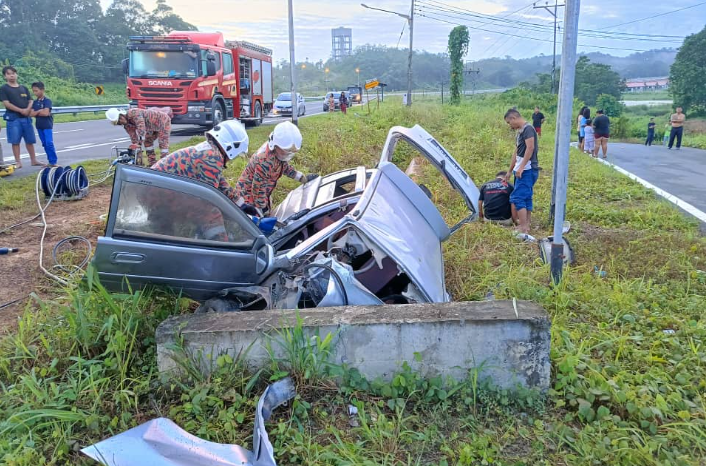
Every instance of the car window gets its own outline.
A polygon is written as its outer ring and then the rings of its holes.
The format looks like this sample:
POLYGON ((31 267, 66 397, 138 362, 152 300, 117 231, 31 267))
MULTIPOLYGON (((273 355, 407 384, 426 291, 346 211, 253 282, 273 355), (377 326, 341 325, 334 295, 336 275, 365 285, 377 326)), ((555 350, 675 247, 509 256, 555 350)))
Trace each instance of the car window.
POLYGON ((113 232, 115 235, 137 237, 150 241, 186 243, 220 247, 251 248, 255 238, 240 226, 239 221, 233 214, 222 210, 210 201, 197 196, 166 188, 146 184, 123 181, 120 190, 120 195, 113 232))
POLYGON ((231 54, 226 52, 224 52, 222 56, 223 58, 223 70, 224 68, 223 74, 225 75, 229 75, 233 73, 234 73, 234 69, 233 58, 231 54))

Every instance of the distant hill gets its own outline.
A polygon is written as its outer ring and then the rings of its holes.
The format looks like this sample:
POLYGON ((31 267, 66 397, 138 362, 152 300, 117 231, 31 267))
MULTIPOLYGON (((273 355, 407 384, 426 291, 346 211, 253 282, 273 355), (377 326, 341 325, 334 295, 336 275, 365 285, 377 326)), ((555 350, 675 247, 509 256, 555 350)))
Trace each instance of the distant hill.
MULTIPOLYGON (((524 81, 534 81, 536 73, 551 73, 552 55, 542 55, 525 59, 514 59, 510 57, 485 59, 473 63, 473 68, 481 70, 479 81, 489 85, 504 87, 512 86, 524 81)), ((593 62, 609 65, 624 78, 668 76, 670 67, 676 56, 677 51, 673 49, 662 49, 636 53, 623 57, 618 57, 603 53, 595 52, 584 54, 593 62)), ((560 56, 557 56, 557 67, 560 62, 560 56)))

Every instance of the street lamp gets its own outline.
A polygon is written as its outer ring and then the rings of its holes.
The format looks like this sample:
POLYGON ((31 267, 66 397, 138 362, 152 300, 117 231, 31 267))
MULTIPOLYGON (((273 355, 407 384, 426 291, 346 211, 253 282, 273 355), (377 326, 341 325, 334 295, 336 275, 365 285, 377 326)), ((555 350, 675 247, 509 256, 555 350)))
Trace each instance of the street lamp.
POLYGON ((330 71, 328 67, 324 69, 325 73, 325 77, 326 91, 328 94, 328 74, 330 71))
POLYGON ((302 64, 301 67, 303 69, 307 68, 306 67, 306 64, 302 64))
POLYGON ((357 74, 357 86, 360 87, 360 83, 359 78, 360 69, 358 68, 356 68, 355 71, 357 74))
POLYGON ((412 66, 413 44, 413 31, 414 9, 414 0, 412 0, 412 3, 409 15, 404 14, 384 9, 369 6, 365 4, 361 3, 362 7, 373 10, 380 11, 396 15, 407 20, 409 27, 410 42, 409 43, 408 70, 408 83, 407 106, 411 106, 412 90, 412 66))

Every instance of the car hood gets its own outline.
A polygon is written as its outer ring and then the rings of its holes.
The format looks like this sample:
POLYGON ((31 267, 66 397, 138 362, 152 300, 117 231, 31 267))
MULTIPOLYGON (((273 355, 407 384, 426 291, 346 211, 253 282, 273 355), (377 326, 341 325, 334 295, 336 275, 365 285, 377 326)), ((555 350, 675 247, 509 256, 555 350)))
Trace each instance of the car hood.
POLYGON ((292 106, 292 102, 290 101, 275 101, 275 106, 284 107, 290 107, 292 106))

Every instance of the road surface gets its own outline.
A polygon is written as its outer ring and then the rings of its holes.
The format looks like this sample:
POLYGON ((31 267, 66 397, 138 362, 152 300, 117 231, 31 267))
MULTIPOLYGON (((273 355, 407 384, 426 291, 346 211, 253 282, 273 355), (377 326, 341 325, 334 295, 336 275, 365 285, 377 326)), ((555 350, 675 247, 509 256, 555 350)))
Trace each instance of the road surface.
MULTIPOLYGON (((105 119, 66 123, 59 123, 54 125, 54 139, 60 166, 73 165, 86 160, 110 158, 112 146, 127 147, 130 143, 129 138, 122 127, 109 124, 105 119)), ((195 126, 179 125, 173 125, 170 143, 178 143, 203 134, 205 128, 195 126)), ((0 180, 10 180, 38 173, 42 167, 31 167, 29 161, 29 157, 23 144, 21 155, 23 168, 15 171, 13 175, 0 180)), ((14 162, 11 146, 7 144, 6 131, 1 131, 0 136, 0 141, 2 145, 5 163, 14 162)), ((316 101, 306 102, 307 109, 305 117, 322 113, 322 102, 316 101)), ((35 147, 39 161, 46 163, 46 157, 38 137, 35 147)), ((265 117, 262 125, 273 125, 284 120, 289 117, 265 117)))
POLYGON ((609 143, 607 161, 640 178, 674 197, 678 200, 669 199, 677 204, 680 199, 695 207, 697 211, 684 210, 700 219, 703 225, 706 217, 706 185, 704 181, 706 177, 706 150, 686 148, 668 150, 666 146, 656 145, 649 147, 637 144, 609 143))

